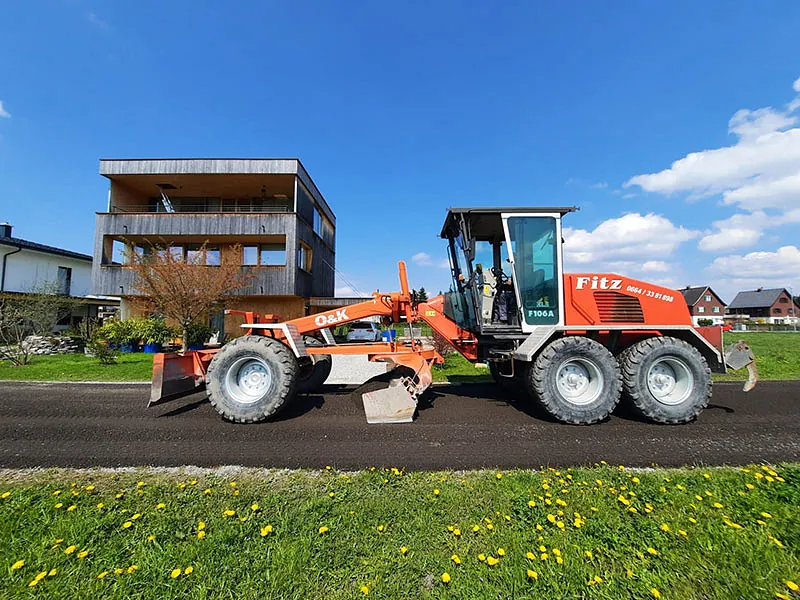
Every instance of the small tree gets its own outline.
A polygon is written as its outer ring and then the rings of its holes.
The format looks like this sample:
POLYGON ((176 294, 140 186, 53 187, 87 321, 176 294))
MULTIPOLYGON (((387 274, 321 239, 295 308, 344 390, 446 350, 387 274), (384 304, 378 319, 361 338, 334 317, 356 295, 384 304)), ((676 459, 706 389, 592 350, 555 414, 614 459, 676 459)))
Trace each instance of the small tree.
POLYGON ((31 292, 22 294, 3 294, 0 298, 0 359, 8 361, 17 366, 23 366, 30 362, 31 353, 29 345, 23 342, 30 335, 50 335, 59 320, 69 315, 77 300, 58 293, 59 286, 51 281, 35 285, 31 292))
POLYGON ((196 321, 205 320, 211 312, 222 304, 226 294, 244 287, 251 277, 243 273, 240 264, 229 257, 240 255, 242 247, 234 246, 229 253, 222 253, 220 265, 206 266, 208 254, 206 244, 187 258, 171 251, 167 244, 152 247, 152 253, 148 254, 132 252, 127 253, 127 268, 134 272, 134 287, 141 297, 135 299, 136 303, 149 310, 158 312, 177 323, 182 333, 183 351, 187 351, 190 326, 196 321))
POLYGON ((429 298, 425 289, 424 287, 425 286, 421 287, 417 293, 417 298, 418 302, 427 302, 429 298))

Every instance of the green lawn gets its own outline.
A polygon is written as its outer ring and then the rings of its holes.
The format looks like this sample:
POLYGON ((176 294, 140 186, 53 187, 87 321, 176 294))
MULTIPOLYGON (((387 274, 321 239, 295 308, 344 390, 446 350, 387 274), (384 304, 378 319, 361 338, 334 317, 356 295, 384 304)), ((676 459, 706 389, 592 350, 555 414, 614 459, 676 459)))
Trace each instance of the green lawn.
POLYGON ((7 362, 0 361, 0 380, 55 381, 150 381, 152 374, 152 355, 141 353, 120 354, 115 365, 100 365, 96 359, 77 354, 70 354, 47 356, 33 356, 31 364, 20 367, 16 367, 7 362))
POLYGON ((613 467, 539 471, 404 473, 400 470, 263 472, 253 470, 227 476, 201 472, 172 475, 152 472, 50 471, 26 474, 5 471, 0 482, 0 594, 4 598, 288 598, 305 599, 386 598, 529 598, 666 599, 799 598, 792 589, 800 577, 800 466, 631 471, 613 467))
MULTIPOLYGON (((725 347, 738 340, 744 340, 754 352, 760 380, 795 380, 800 379, 800 333, 788 332, 728 332, 723 335, 725 347)), ((715 375, 715 380, 724 381, 744 380, 747 376, 746 370, 741 370, 737 372, 732 371, 725 375, 715 375)))

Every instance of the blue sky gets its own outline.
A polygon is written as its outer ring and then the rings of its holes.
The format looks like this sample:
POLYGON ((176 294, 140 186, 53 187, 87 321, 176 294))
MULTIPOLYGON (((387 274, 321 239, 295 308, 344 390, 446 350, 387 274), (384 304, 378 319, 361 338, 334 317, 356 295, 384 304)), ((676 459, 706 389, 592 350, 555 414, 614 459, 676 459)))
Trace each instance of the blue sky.
MULTIPOLYGON (((7 2, 0 12, 0 219, 12 222, 19 237, 91 253, 94 215, 106 205, 107 180, 97 174, 99 157, 300 157, 337 215, 337 268, 361 291, 396 289, 396 260, 407 260, 413 286, 437 290, 447 287, 444 245, 437 237, 448 205, 581 205, 582 211, 565 218, 566 260, 572 270, 609 270, 672 286, 712 283, 728 302, 736 290, 762 286, 793 286, 800 293, 800 63, 797 52, 798 3, 673 2, 669 3, 422 2, 394 3, 136 1, 7 2)), ((340 279, 339 293, 351 293, 340 279)))

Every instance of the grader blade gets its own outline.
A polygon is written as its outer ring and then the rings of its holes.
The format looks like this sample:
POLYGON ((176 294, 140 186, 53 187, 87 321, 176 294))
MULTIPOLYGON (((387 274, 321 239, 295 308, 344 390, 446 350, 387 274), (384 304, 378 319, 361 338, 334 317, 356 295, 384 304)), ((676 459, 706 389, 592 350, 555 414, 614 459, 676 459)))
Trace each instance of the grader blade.
POLYGON ((370 360, 390 363, 398 367, 405 367, 413 371, 413 375, 400 377, 390 381, 389 387, 380 390, 364 393, 362 396, 367 422, 371 424, 380 423, 405 423, 412 422, 419 396, 432 384, 431 363, 436 362, 442 362, 441 356, 434 351, 424 351, 422 352, 410 352, 390 353, 370 356, 370 360))
POLYGON ((748 378, 743 387, 743 392, 748 392, 754 388, 758 380, 758 373, 755 361, 755 357, 751 349, 743 340, 739 340, 728 347, 725 353, 725 362, 727 366, 735 370, 746 367, 748 371, 748 378))
POLYGON ((368 424, 401 423, 408 423, 413 421, 413 417, 416 410, 417 401, 408 390, 400 378, 391 381, 389 387, 380 390, 364 393, 362 397, 366 417, 368 424))

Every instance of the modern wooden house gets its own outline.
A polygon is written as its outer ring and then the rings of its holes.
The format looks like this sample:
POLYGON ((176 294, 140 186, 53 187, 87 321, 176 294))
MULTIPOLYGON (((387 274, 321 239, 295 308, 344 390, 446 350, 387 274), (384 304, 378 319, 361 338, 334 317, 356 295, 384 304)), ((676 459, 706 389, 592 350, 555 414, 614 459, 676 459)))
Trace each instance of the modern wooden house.
MULTIPOLYGON (((97 213, 92 277, 94 293, 121 296, 123 319, 133 311, 132 297, 136 295, 132 272, 123 268, 126 251, 146 251, 151 245, 168 245, 173 251, 189 255, 203 244, 208 248, 207 264, 214 266, 227 253, 238 252, 235 258, 252 276, 247 287, 232 294, 226 308, 277 314, 287 320, 316 311, 317 306, 329 306, 334 296, 335 252, 335 216, 299 159, 152 159, 118 160, 100 160, 100 174, 110 180, 107 211, 97 213)), ((214 325, 235 336, 239 330, 237 317, 217 315, 214 325)))
POLYGON ((700 320, 711 320, 713 325, 719 325, 723 324, 726 305, 718 295, 708 286, 698 286, 696 287, 689 287, 679 290, 682 294, 688 306, 694 325, 697 326, 700 320))

